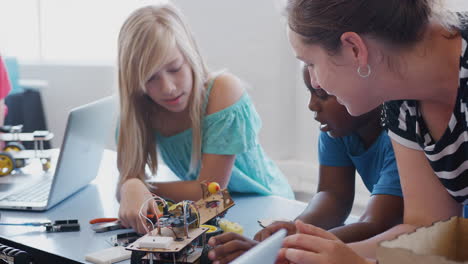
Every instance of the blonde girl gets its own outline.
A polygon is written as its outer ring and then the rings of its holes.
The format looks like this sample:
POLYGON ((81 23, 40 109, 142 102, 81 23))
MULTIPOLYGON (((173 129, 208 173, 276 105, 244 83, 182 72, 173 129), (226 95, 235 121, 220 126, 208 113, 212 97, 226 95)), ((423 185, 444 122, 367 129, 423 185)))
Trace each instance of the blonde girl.
POLYGON ((215 74, 209 71, 202 58, 188 26, 179 10, 172 5, 166 4, 157 6, 147 6, 134 11, 125 22, 120 32, 118 42, 118 67, 120 102, 120 123, 118 141, 118 165, 120 177, 117 193, 120 203, 119 217, 124 225, 131 227, 141 233, 145 232, 143 225, 138 219, 138 212, 142 203, 144 212, 155 213, 151 202, 144 204, 152 193, 176 200, 198 200, 201 196, 200 182, 217 181, 222 188, 227 187, 231 192, 252 193, 263 195, 277 195, 292 198, 292 191, 283 175, 270 159, 266 156, 257 139, 261 121, 249 97, 238 78, 228 73, 215 74), (145 170, 147 166, 152 174, 156 173, 158 165, 158 155, 182 181, 147 184, 145 170))

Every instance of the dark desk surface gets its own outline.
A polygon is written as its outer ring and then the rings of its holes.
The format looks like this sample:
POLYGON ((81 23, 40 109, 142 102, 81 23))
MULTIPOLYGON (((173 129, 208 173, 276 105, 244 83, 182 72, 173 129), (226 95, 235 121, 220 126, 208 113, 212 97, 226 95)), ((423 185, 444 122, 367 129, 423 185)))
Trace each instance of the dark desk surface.
MULTIPOLYGON (((115 164, 116 152, 106 151, 103 158, 98 176, 94 181, 82 190, 45 212, 30 212, 1 210, 1 222, 27 222, 47 220, 78 219, 81 226, 81 231, 64 233, 46 233, 43 227, 13 226, 0 226, 0 235, 3 239, 45 252, 49 254, 60 256, 73 261, 87 263, 84 256, 90 253, 110 247, 109 238, 114 235, 128 231, 121 230, 102 233, 96 233, 92 231, 89 223, 90 219, 101 217, 116 217, 119 206, 115 198, 115 185, 118 175, 115 164)), ((236 204, 225 216, 228 220, 236 222, 243 226, 245 235, 252 237, 260 228, 256 220, 267 218, 288 218, 292 219, 305 209, 306 203, 290 200, 275 196, 250 196, 233 194, 233 198, 236 204)), ((166 175, 163 180, 173 180, 175 176, 164 166, 157 175, 166 175)), ((130 263, 130 261, 124 261, 118 263, 130 263)))

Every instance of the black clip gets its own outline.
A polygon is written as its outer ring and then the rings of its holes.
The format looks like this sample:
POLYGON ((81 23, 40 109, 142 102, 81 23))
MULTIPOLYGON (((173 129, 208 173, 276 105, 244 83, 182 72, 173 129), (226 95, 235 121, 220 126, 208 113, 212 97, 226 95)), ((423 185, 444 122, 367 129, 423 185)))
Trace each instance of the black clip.
POLYGON ((130 232, 126 233, 118 234, 110 238, 110 239, 112 246, 121 246, 125 247, 134 242, 139 238, 142 236, 135 232, 130 232))
POLYGON ((46 231, 49 232, 69 232, 78 231, 80 230, 80 226, 78 222, 78 220, 58 220, 53 223, 48 223, 44 225, 46 227, 46 231))
POLYGON ((32 259, 30 255, 26 252, 15 248, 0 244, 0 263, 17 264, 30 264, 32 259))

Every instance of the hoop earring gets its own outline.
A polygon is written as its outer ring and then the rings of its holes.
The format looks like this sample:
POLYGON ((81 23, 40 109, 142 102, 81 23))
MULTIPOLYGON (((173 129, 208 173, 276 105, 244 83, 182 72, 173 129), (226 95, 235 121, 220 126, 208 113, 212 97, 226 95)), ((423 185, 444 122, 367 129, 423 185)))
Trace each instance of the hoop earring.
POLYGON ((358 67, 357 72, 360 77, 365 78, 369 77, 371 73, 371 69, 369 64, 365 65, 367 66, 367 73, 362 73, 362 70, 361 66, 358 67))

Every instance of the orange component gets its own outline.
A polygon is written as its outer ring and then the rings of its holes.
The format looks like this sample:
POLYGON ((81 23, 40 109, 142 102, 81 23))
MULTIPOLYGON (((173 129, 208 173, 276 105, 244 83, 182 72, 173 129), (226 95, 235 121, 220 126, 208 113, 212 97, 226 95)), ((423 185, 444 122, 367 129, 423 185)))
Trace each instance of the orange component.
MULTIPOLYGON (((89 221, 90 224, 104 223, 113 222, 118 220, 118 218, 97 218, 89 221)), ((154 214, 149 214, 146 216, 150 219, 154 219, 154 214)), ((158 215, 158 218, 160 218, 164 215, 162 213, 158 215)))
POLYGON ((208 185, 208 191, 212 194, 214 194, 220 191, 220 185, 216 182, 210 182, 208 185))
POLYGON ((97 219, 93 219, 89 221, 90 224, 103 223, 109 222, 113 222, 118 220, 118 218, 95 218, 97 219))
MULTIPOLYGON (((154 219, 155 217, 155 215, 153 214, 148 214, 147 217, 151 219, 154 219)), ((158 218, 161 218, 163 215, 163 213, 160 213, 158 216, 158 218)))

